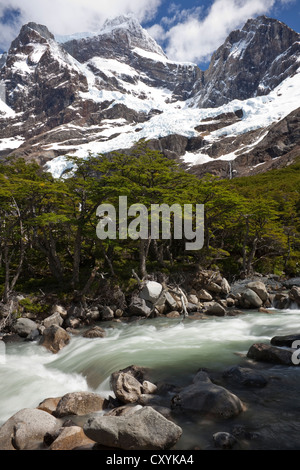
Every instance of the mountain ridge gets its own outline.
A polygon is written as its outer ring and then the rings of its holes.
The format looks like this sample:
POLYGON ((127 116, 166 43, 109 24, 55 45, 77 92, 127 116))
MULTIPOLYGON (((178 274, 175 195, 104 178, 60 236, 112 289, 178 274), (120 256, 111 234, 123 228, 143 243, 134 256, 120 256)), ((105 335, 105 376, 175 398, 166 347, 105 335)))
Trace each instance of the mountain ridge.
MULTIPOLYGON (((173 62, 131 15, 108 20, 97 36, 58 43, 46 26, 31 23, 24 25, 11 46, 0 70, 0 81, 6 87, 6 103, 0 106, 0 154, 3 158, 13 156, 36 160, 42 165, 47 164, 55 174, 68 153, 84 157, 91 153, 105 153, 117 150, 128 150, 141 139, 149 140, 167 156, 176 159, 188 169, 195 168, 214 172, 217 176, 226 177, 217 160, 243 162, 242 154, 253 155, 252 149, 263 141, 273 125, 283 120, 300 106, 299 83, 300 35, 282 23, 264 16, 248 20, 242 29, 233 31, 214 54, 209 69, 203 73, 196 64, 173 62)), ((236 175, 250 171, 249 157, 245 166, 236 163, 236 175)), ((266 148, 265 157, 267 162, 271 153, 266 148)), ((291 140, 293 149, 300 144, 291 140)), ((286 143, 283 148, 291 149, 286 143)))

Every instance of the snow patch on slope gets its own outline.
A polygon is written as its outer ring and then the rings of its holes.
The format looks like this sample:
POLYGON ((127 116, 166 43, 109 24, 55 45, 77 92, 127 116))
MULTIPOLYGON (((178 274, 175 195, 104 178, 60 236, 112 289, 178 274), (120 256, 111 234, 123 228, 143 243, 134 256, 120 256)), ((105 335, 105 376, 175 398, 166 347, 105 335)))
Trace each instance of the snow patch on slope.
MULTIPOLYGON (((148 113, 152 109, 158 109, 162 113, 154 116, 146 122, 129 125, 124 123, 124 127, 120 126, 112 132, 107 130, 100 131, 94 141, 74 147, 66 146, 61 143, 47 147, 57 150, 69 151, 80 158, 87 158, 91 154, 105 153, 117 150, 130 148, 141 139, 156 139, 173 134, 177 134, 188 137, 195 137, 199 135, 195 129, 203 119, 212 118, 224 113, 230 113, 243 109, 243 118, 230 126, 213 132, 204 138, 211 143, 223 136, 238 136, 250 131, 266 127, 282 119, 300 106, 300 68, 297 73, 283 82, 267 96, 260 96, 243 101, 235 100, 219 108, 200 109, 191 107, 191 101, 171 103, 168 99, 169 91, 148 87, 149 97, 146 101, 131 95, 124 94, 117 92, 93 90, 89 92, 89 98, 98 102, 106 100, 114 101, 111 106, 121 103, 138 112, 148 113), (119 134, 114 138, 110 138, 113 133, 119 134)), ((208 155, 199 153, 195 154, 188 153, 182 158, 187 164, 193 165, 210 161, 208 155)), ((49 170, 55 177, 59 177, 64 167, 64 157, 58 157, 46 165, 49 170)), ((219 157, 223 160, 233 160, 237 157, 236 152, 219 157)), ((142 86, 140 82, 137 86, 142 90, 142 86)), ((244 149, 249 152, 252 148, 244 149)))

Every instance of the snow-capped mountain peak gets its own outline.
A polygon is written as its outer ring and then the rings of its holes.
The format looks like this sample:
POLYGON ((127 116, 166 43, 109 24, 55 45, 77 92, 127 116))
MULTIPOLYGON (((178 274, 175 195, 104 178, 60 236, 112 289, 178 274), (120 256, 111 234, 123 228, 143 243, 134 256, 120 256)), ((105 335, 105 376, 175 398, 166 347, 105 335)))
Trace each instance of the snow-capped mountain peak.
POLYGON ((99 34, 100 36, 105 35, 112 35, 112 36, 124 34, 125 33, 128 39, 129 46, 133 48, 138 47, 147 51, 156 53, 166 57, 166 56, 162 49, 156 42, 141 25, 137 18, 132 14, 128 14, 126 15, 121 15, 117 17, 110 19, 106 20, 99 34))
POLYGON ((297 143, 300 101, 299 67, 300 63, 300 35, 282 23, 266 17, 249 20, 242 29, 232 32, 213 56, 209 69, 203 73, 196 64, 172 62, 132 15, 125 15, 106 21, 101 30, 84 38, 75 37, 66 43, 59 44, 45 26, 33 23, 23 26, 6 57, 1 58, 0 79, 2 102, 0 109, 0 152, 4 155, 24 156, 44 164, 57 176, 66 165, 65 155, 74 154, 84 158, 90 154, 105 153, 117 150, 129 151, 140 139, 150 140, 152 146, 169 157, 178 159, 200 174, 207 170, 217 175, 227 176, 230 162, 230 175, 246 174, 250 166, 259 170, 280 162, 300 149, 297 143))
POLYGON ((116 17, 110 18, 106 20, 101 30, 102 33, 111 32, 115 29, 119 29, 120 28, 124 29, 128 29, 132 32, 141 30, 141 26, 137 18, 132 14, 123 14, 125 15, 120 15, 116 17))

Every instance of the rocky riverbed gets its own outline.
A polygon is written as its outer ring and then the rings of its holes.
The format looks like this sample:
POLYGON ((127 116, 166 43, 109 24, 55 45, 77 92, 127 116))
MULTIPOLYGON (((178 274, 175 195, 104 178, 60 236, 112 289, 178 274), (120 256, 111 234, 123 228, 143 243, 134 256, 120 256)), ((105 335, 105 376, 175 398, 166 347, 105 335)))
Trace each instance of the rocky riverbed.
MULTIPOLYGON (((282 383, 282 371, 269 369, 264 362, 260 367, 250 361, 247 366, 234 366, 217 373, 213 371, 201 369, 194 375, 192 382, 182 387, 173 384, 153 383, 148 379, 152 371, 135 365, 113 373, 110 378, 112 393, 108 398, 103 398, 100 394, 82 391, 68 393, 60 397, 47 397, 35 408, 25 408, 16 413, 0 427, 0 450, 151 450, 162 451, 177 448, 184 449, 184 429, 188 422, 192 428, 198 427, 199 437, 203 431, 203 425, 207 426, 209 433, 213 422, 214 426, 210 437, 211 445, 207 448, 216 449, 236 449, 259 448, 272 440, 273 427, 268 428, 269 422, 257 428, 245 424, 245 415, 258 412, 269 402, 273 400, 274 418, 279 394, 285 392, 289 386, 288 381, 282 383)), ((278 337, 273 341, 285 343, 294 338, 278 337)), ((295 418, 294 426, 300 427, 300 422, 295 418)), ((193 447, 188 450, 200 450, 202 447, 193 447)), ((283 408, 281 413, 287 413, 289 409, 283 408)), ((290 446, 296 445, 292 438, 290 446)))
MULTIPOLYGON (((241 314, 243 310, 258 310, 263 313, 273 313, 269 308, 285 309, 293 307, 300 308, 300 278, 282 281, 276 276, 263 277, 257 275, 250 279, 240 280, 230 285, 228 281, 219 272, 204 270, 194 275, 188 280, 183 288, 176 285, 171 285, 155 280, 148 280, 140 283, 139 288, 126 296, 118 286, 114 286, 109 297, 105 299, 105 304, 98 299, 93 299, 88 302, 84 299, 75 299, 67 304, 56 300, 46 313, 40 314, 35 313, 26 303, 26 298, 22 295, 15 295, 7 305, 0 305, 0 339, 6 342, 17 340, 21 338, 31 341, 39 341, 41 345, 55 353, 69 343, 70 334, 75 334, 82 327, 91 326, 92 330, 86 334, 93 336, 101 336, 105 333, 96 327, 98 322, 132 322, 140 319, 161 317, 170 318, 178 318, 190 315, 205 318, 213 316, 233 316, 241 314)), ((28 304, 44 302, 43 298, 34 298, 28 304)))
MULTIPOLYGON (((287 395, 299 386, 297 380, 299 374, 286 376, 286 371, 298 370, 298 356, 294 346, 300 338, 300 333, 291 329, 292 334, 274 336, 270 341, 254 342, 238 363, 222 370, 207 369, 203 363, 186 384, 170 383, 153 380, 153 371, 144 367, 131 366, 110 374, 110 395, 104 399, 101 393, 93 393, 85 390, 67 393, 61 396, 46 396, 36 408, 23 408, 4 422, 0 429, 0 449, 51 449, 55 450, 88 449, 100 449, 153 450, 198 448, 185 438, 192 432, 199 432, 199 448, 265 448, 269 445, 281 448, 294 448, 298 445, 293 437, 286 443, 283 430, 279 444, 272 437, 273 423, 257 423, 252 414, 267 416, 273 421, 279 413, 293 416, 295 404, 287 395), (201 432, 205 434, 205 441, 202 445, 201 432), (249 415, 252 423, 249 427, 249 415), (281 403, 278 410, 277 401, 281 403)), ((145 283, 126 301, 120 290, 116 290, 116 297, 107 305, 70 306, 55 304, 51 312, 43 318, 31 316, 25 310, 20 318, 11 318, 11 324, 6 324, 2 331, 2 344, 9 345, 13 340, 26 344, 32 341, 55 356, 67 346, 74 337, 105 339, 107 334, 106 323, 110 325, 133 324, 141 319, 165 318, 171 321, 186 319, 190 322, 204 322, 208 319, 236 318, 248 312, 270 316, 275 314, 273 308, 299 307, 300 292, 297 279, 286 285, 273 277, 245 280, 231 285, 218 273, 203 272, 191 286, 189 291, 152 280, 145 283)), ((295 419, 293 425, 298 430, 300 423, 295 419)))

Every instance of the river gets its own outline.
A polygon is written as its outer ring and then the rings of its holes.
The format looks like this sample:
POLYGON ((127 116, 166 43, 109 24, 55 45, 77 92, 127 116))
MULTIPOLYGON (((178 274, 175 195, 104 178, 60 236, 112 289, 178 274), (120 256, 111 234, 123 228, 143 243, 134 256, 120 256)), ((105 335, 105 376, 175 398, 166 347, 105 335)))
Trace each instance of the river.
MULTIPOLYGON (((8 343, 0 356, 0 425, 16 412, 24 408, 36 407, 44 398, 61 396, 71 391, 94 391, 106 397, 110 396, 109 378, 111 373, 133 364, 150 368, 152 381, 169 383, 179 386, 188 385, 199 368, 205 367, 219 375, 228 367, 236 364, 247 366, 250 362, 245 356, 250 346, 256 342, 269 342, 273 336, 300 332, 300 310, 275 311, 269 315, 253 311, 234 317, 212 317, 208 319, 197 319, 190 317, 183 319, 156 318, 130 323, 101 323, 107 334, 105 338, 88 339, 78 335, 73 335, 69 344, 55 356, 36 342, 8 343)), ((238 448, 246 449, 275 448, 300 449, 300 368, 257 364, 258 368, 269 377, 269 384, 263 389, 245 389, 231 384, 227 388, 236 393, 247 406, 247 410, 234 420, 219 423, 200 417, 174 417, 184 429, 183 435, 176 447, 183 450, 196 447, 206 449, 212 445, 211 436, 216 431, 231 431, 236 426, 242 426, 238 448)))

